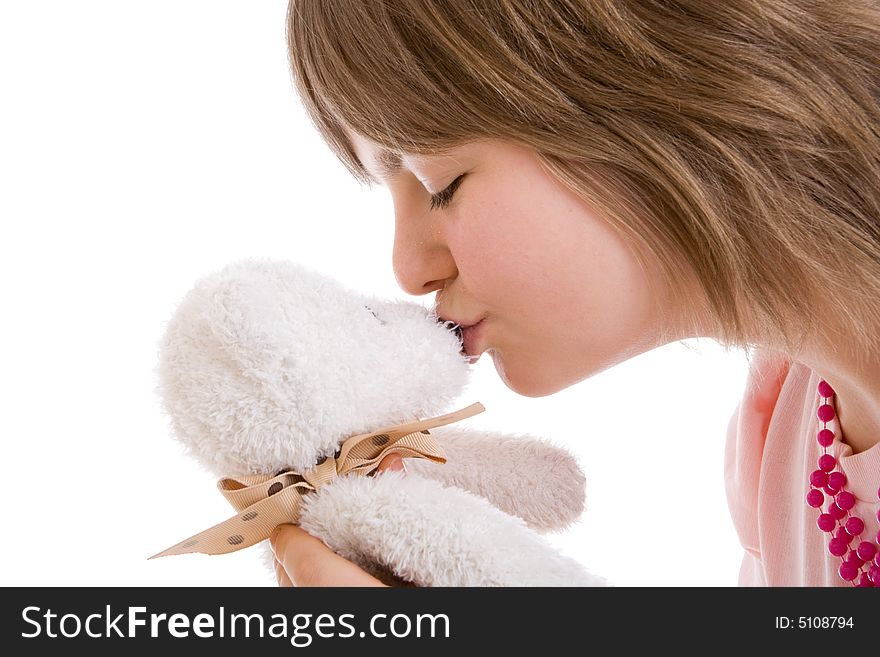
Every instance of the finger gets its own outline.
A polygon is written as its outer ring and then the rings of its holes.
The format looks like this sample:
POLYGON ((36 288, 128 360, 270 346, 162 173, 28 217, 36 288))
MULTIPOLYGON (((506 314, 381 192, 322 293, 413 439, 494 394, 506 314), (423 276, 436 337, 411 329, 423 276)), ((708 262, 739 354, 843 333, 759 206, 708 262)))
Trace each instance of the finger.
POLYGON ((383 471, 392 470, 406 472, 406 469, 403 458, 398 454, 390 454, 381 461, 377 471, 383 471))
POLYGON ((293 585, 291 581, 283 567, 277 559, 274 559, 274 564, 276 576, 278 583, 279 587, 292 587, 293 585))
POLYGON ((275 557, 294 587, 312 587, 316 586, 335 587, 385 586, 382 582, 365 572, 354 564, 333 552, 323 542, 294 525, 287 524, 277 527, 271 536, 270 541, 275 557))

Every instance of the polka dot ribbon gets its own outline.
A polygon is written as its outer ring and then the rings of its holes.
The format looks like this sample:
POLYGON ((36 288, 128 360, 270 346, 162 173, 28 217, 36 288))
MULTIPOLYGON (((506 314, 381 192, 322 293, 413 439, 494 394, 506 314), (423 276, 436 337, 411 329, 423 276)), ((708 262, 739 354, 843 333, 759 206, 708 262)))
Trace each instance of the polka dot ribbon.
POLYGON ((287 471, 274 475, 254 475, 218 480, 218 488, 238 514, 149 558, 197 552, 208 554, 225 554, 248 547, 266 539, 279 524, 297 523, 304 496, 331 482, 335 477, 351 474, 370 475, 387 455, 396 453, 405 458, 426 458, 442 464, 446 459, 441 446, 430 434, 428 429, 449 424, 483 412, 485 408, 478 402, 455 412, 423 420, 386 427, 372 432, 351 437, 343 442, 337 455, 328 457, 314 467, 302 473, 287 471))

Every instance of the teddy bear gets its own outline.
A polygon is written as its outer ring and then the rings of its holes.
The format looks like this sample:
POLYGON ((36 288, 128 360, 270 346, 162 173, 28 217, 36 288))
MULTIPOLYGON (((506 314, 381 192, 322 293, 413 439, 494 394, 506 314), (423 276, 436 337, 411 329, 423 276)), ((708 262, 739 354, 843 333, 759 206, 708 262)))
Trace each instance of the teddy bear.
MULTIPOLYGON (((245 258, 201 279, 179 301, 158 343, 157 392, 170 423, 170 433, 184 444, 187 453, 223 482, 231 495, 258 495, 237 506, 238 515, 228 520, 252 532, 246 543, 242 531, 220 525, 213 540, 227 551, 261 541, 281 522, 295 522, 339 554, 381 579, 422 586, 609 586, 609 582, 557 550, 541 534, 568 528, 584 511, 585 478, 575 458, 567 450, 540 438, 470 428, 447 412, 468 387, 473 367, 463 348, 460 328, 417 302, 361 294, 325 274, 288 260, 245 258), (395 447, 406 457, 406 471, 376 471, 380 451, 351 471, 340 472, 340 450, 348 439, 375 450, 394 432, 376 433, 386 427, 401 428, 415 443, 395 447), (295 506, 278 511, 279 490, 295 506), (434 442, 425 448, 412 447, 421 440, 434 442), (317 482, 318 470, 329 476, 317 482)), ((195 537, 160 555, 200 550, 195 537)), ((268 541, 263 541, 265 565, 274 572, 268 541)), ((485 411, 474 403, 458 415, 485 411)), ((361 448, 344 447, 349 457, 361 448)))

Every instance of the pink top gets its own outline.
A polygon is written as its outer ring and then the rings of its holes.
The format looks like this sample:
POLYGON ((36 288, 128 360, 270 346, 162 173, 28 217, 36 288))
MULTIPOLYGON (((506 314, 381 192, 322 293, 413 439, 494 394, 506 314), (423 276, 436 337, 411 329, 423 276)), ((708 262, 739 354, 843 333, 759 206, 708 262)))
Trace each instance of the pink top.
MULTIPOLYGON (((757 350, 753 356, 744 395, 729 422, 725 461, 726 492, 731 515, 741 543, 745 550, 739 577, 739 586, 853 586, 837 574, 841 559, 830 554, 826 545, 831 536, 817 528, 816 521, 821 511, 806 504, 805 496, 809 489, 809 475, 815 469, 822 449, 815 439, 821 424, 817 417, 819 375, 800 362, 788 363, 766 351, 757 350)), ((847 479, 846 488, 856 496, 856 504, 851 511, 865 521, 866 529, 855 541, 877 539, 880 504, 877 497, 880 484, 880 442, 854 456, 851 447, 842 441, 843 436, 835 416, 826 426, 835 433, 834 443, 827 449, 838 461, 847 479)))

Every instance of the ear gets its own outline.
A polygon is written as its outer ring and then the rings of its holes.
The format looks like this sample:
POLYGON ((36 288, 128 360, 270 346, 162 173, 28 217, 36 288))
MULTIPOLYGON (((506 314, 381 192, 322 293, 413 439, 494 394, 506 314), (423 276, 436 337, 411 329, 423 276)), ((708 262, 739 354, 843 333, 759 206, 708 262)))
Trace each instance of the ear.
POLYGON ((406 469, 446 485, 462 488, 485 498, 502 511, 520 517, 534 530, 544 532, 563 529, 580 518, 585 506, 585 478, 574 456, 566 450, 541 439, 526 435, 519 436, 444 425, 430 431, 446 451, 447 463, 440 464, 421 459, 406 459, 406 469))

